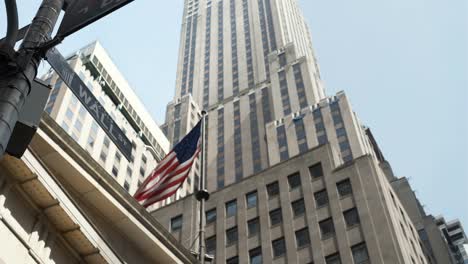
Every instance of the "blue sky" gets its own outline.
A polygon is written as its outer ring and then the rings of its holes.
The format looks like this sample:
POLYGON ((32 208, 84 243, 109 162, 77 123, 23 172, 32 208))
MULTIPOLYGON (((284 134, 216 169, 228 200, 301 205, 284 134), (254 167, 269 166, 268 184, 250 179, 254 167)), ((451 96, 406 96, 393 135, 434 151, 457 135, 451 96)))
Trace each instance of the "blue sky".
MULTIPOLYGON (((328 94, 343 90, 347 93, 355 110, 362 121, 371 128, 384 154, 392 165, 396 175, 409 177, 413 188, 428 212, 435 215, 444 214, 447 219, 459 218, 468 226, 468 14, 468 6, 465 0, 403 0, 381 1, 370 0, 336 1, 298 0, 310 27, 314 46, 328 94)), ((138 0, 66 39, 58 48, 66 55, 94 40, 99 40, 108 51, 116 64, 157 121, 163 123, 166 104, 173 98, 183 1, 138 0)), ((20 25, 29 24, 40 1, 19 1, 20 25)), ((1 19, 0 34, 4 34, 5 29, 4 6, 0 4, 1 19)))

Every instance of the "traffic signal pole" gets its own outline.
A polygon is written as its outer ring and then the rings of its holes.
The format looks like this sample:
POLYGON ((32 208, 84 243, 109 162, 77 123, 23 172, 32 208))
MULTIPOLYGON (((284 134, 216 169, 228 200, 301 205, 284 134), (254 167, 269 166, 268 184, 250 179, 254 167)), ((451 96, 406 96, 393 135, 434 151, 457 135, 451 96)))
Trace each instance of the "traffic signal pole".
POLYGON ((40 45, 46 42, 51 34, 64 4, 64 0, 43 0, 18 51, 14 54, 13 58, 2 58, 0 62, 2 64, 0 75, 0 159, 4 155, 7 145, 26 99, 30 92, 32 83, 37 74, 37 70, 44 51, 39 52, 40 45))

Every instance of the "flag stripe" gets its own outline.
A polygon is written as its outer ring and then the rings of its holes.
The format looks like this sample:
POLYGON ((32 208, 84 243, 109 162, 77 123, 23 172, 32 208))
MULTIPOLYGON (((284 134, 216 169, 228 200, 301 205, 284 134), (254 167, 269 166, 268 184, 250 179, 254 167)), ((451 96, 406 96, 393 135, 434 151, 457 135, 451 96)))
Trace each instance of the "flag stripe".
POLYGON ((161 188, 155 191, 152 195, 152 196, 145 200, 143 204, 153 203, 151 202, 155 200, 157 201, 161 200, 161 196, 163 196, 175 189, 174 194, 183 183, 188 175, 189 171, 188 171, 183 174, 179 175, 179 177, 175 178, 169 183, 164 186, 164 188, 161 188))
POLYGON ((145 188, 142 188, 142 190, 139 194, 138 196, 139 196, 150 191, 151 188, 155 186, 161 181, 162 177, 166 175, 168 171, 171 171, 177 168, 179 165, 176 158, 173 158, 171 163, 168 163, 168 167, 164 169, 162 173, 160 173, 154 174, 154 175, 150 181, 146 184, 145 183, 145 188))
POLYGON ((153 171, 145 180, 142 184, 142 185, 139 189, 135 194, 134 196, 136 197, 146 190, 147 185, 152 185, 152 181, 157 178, 161 171, 162 170, 163 170, 169 166, 174 162, 176 157, 175 153, 172 150, 157 166, 153 171))
POLYGON ((202 120, 200 120, 194 128, 174 147, 172 151, 168 153, 147 178, 136 192, 134 196, 145 208, 172 195, 181 187, 189 174, 195 160, 200 152, 202 140, 201 139, 201 130, 202 120))
POLYGON ((179 187, 183 184, 186 175, 183 175, 185 176, 181 178, 175 182, 167 186, 166 185, 166 189, 163 189, 156 194, 155 194, 148 199, 143 202, 143 205, 150 205, 155 202, 160 200, 160 197, 163 196, 169 192, 172 192, 173 189, 175 193, 179 187))
POLYGON ((175 177, 180 174, 181 174, 185 171, 189 171, 189 170, 193 164, 193 159, 196 157, 192 157, 191 159, 185 162, 185 164, 181 164, 175 168, 172 172, 165 175, 164 179, 163 179, 146 191, 140 195, 137 199, 138 200, 146 199, 148 197, 152 195, 153 195, 155 189, 156 190, 165 187, 167 182, 169 182, 171 178, 175 177))

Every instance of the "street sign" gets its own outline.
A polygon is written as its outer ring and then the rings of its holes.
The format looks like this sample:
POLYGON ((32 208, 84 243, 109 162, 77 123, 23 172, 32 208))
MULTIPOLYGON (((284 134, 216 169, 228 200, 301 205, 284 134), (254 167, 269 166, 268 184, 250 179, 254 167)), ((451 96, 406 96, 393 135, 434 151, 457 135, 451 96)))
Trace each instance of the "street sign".
POLYGON ((65 10, 65 14, 61 24, 56 35, 63 38, 75 32, 99 19, 121 7, 133 1, 134 0, 76 0, 69 4, 71 5, 65 10))
POLYGON ((132 145, 130 141, 97 99, 96 98, 77 74, 76 74, 56 48, 50 48, 46 55, 46 59, 63 81, 71 90, 110 138, 126 158, 130 160, 132 149, 132 145))

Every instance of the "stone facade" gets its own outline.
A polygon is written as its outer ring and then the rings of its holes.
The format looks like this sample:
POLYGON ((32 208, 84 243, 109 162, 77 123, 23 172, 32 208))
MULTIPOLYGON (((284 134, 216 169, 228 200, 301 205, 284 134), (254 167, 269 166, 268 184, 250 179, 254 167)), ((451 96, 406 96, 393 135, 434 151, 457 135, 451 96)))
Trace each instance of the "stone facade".
MULTIPOLYGON (((325 144, 276 165, 253 176, 214 192, 206 205, 207 212, 206 239, 208 252, 215 255, 215 263, 222 263, 229 259, 238 257, 238 263, 248 263, 251 251, 260 247, 262 263, 323 263, 337 256, 342 261, 337 263, 353 263, 353 258, 368 258, 369 263, 429 263, 426 259, 425 250, 415 227, 375 158, 370 155, 363 155, 346 164, 342 164, 338 152, 332 148, 331 144, 325 144), (256 234, 249 234, 249 224, 252 219, 258 219, 259 226, 256 234), (270 189, 277 182, 277 192, 270 189), (296 237, 299 231, 304 231, 301 237, 296 237), (256 193, 256 199, 251 198, 252 193, 256 193), (235 210, 231 207, 235 201, 235 210)), ((172 204, 152 212, 153 216, 164 224, 184 246, 189 247, 196 240, 197 214, 197 203, 193 196, 189 196, 172 204), (181 216, 183 220, 181 226, 171 230, 171 223, 181 216)))
POLYGON ((0 162, 0 245, 0 263, 135 263, 196 263, 196 259, 169 234, 162 225, 149 215, 110 175, 57 124, 46 115, 41 122, 40 127, 23 157, 19 159, 6 155, 0 162))

